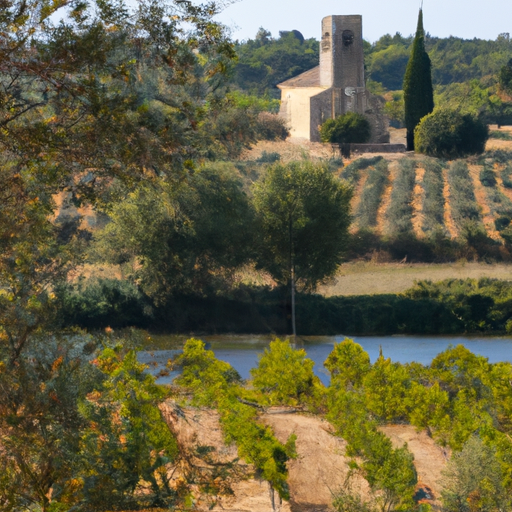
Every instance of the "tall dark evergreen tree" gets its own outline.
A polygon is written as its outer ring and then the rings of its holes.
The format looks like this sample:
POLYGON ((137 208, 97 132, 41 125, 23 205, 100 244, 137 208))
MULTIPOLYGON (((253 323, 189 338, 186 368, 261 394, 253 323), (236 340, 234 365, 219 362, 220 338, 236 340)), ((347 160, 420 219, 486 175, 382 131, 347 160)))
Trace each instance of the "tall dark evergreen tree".
POLYGON ((432 79, 431 76, 431 61, 425 49, 424 38, 423 18, 422 9, 420 9, 419 13, 417 29, 410 56, 405 73, 403 86, 405 110, 405 122, 407 130, 407 150, 414 150, 414 129, 423 117, 433 111, 434 107, 432 79))

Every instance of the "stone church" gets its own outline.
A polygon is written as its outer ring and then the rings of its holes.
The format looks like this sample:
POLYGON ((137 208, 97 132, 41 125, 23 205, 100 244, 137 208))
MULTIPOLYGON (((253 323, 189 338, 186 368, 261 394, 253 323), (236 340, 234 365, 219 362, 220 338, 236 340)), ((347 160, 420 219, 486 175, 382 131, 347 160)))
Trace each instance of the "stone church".
POLYGON ((292 137, 303 138, 313 141, 320 141, 319 128, 324 121, 351 111, 365 115, 370 122, 372 130, 371 143, 389 143, 388 121, 382 112, 383 100, 369 93, 365 87, 362 27, 362 15, 335 15, 326 17, 322 21, 322 35, 320 45, 320 65, 276 86, 281 90, 281 107, 280 114, 287 122, 292 137))

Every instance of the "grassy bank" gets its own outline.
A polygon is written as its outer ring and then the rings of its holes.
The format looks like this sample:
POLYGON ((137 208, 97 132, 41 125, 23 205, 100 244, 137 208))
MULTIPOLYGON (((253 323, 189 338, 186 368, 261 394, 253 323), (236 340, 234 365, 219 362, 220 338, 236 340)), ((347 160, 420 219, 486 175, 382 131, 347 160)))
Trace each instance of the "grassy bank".
POLYGON ((473 279, 490 278, 508 281, 512 279, 512 264, 491 264, 461 261, 452 264, 439 264, 379 263, 371 261, 352 262, 341 265, 336 277, 318 289, 318 293, 327 297, 342 296, 402 293, 414 286, 415 282, 429 280, 436 282, 448 279, 473 279))

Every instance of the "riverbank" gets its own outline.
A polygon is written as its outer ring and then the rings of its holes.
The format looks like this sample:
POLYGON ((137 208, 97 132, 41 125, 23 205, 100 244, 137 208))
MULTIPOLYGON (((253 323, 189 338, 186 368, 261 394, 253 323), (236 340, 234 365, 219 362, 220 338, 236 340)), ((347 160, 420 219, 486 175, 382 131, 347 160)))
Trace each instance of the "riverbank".
MULTIPOLYGON (((512 332, 512 282, 484 278, 461 280, 450 279, 435 284, 424 280, 403 293, 370 295, 336 296, 328 297, 317 294, 296 294, 297 332, 302 335, 333 335, 341 333, 352 335, 426 334, 431 335, 451 335, 473 333, 497 335, 512 332)), ((125 282, 121 289, 109 281, 100 281, 85 290, 60 292, 60 315, 64 326, 80 326, 88 329, 115 328, 133 326, 166 333, 201 334, 220 334, 224 333, 285 335, 291 332, 291 310, 288 289, 270 289, 266 287, 241 287, 228 295, 202 296, 184 295, 171 297, 164 305, 156 306, 125 282)))

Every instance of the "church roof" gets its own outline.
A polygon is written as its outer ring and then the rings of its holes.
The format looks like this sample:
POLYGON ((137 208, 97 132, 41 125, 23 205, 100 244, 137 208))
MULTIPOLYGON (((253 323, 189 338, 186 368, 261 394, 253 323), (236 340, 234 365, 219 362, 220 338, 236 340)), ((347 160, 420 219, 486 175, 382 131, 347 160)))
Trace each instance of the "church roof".
POLYGON ((277 85, 278 88, 289 88, 312 87, 320 87, 320 65, 297 76, 287 80, 277 85))

